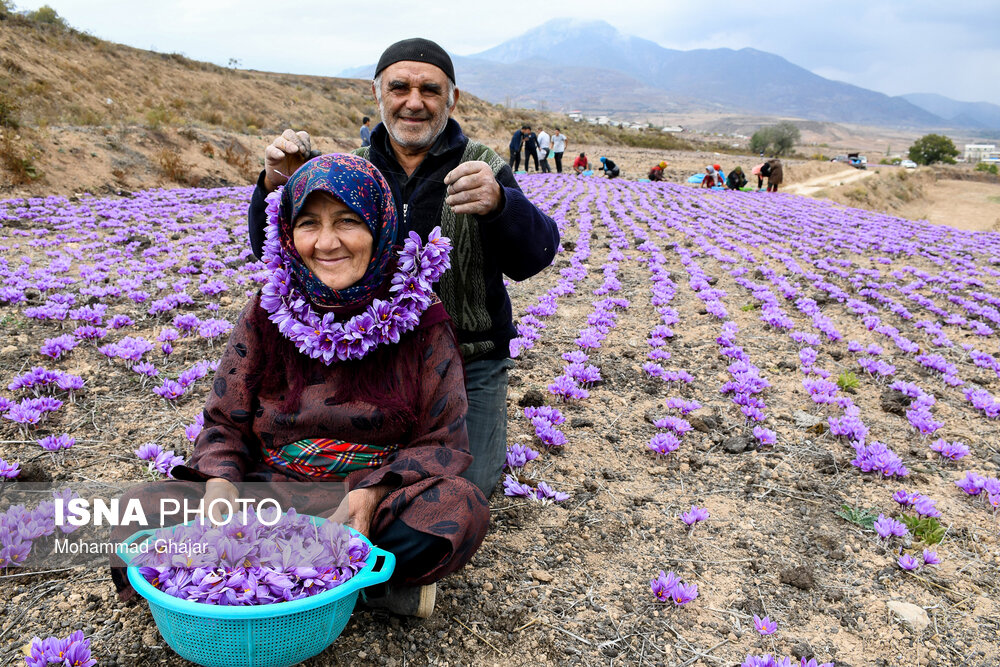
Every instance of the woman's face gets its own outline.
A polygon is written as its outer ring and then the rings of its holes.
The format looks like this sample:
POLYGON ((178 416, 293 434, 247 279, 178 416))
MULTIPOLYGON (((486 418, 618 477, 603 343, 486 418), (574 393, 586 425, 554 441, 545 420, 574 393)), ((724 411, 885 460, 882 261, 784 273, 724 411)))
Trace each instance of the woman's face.
POLYGON ((359 281, 364 275, 372 255, 373 239, 371 232, 361 217, 343 203, 326 192, 316 191, 309 195, 293 225, 293 243, 303 262, 325 285, 334 290, 342 290, 359 281))

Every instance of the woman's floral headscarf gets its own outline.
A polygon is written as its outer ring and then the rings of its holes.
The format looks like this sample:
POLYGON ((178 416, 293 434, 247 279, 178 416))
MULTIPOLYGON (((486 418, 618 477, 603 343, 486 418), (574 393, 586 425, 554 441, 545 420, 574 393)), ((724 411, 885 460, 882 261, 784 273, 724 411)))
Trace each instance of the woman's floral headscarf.
POLYGON ((316 305, 323 307, 356 307, 370 302, 387 277, 387 271, 393 256, 392 247, 396 240, 397 224, 397 213, 390 188, 383 176, 371 163, 357 156, 345 154, 327 154, 312 159, 297 169, 283 189, 279 207, 279 239, 282 248, 291 260, 289 268, 298 289, 316 305), (341 290, 333 290, 323 283, 303 262, 294 246, 292 230, 294 221, 301 211, 309 195, 317 190, 327 192, 346 205, 363 219, 373 236, 372 256, 363 277, 354 284, 341 290))
POLYGON ((432 287, 449 267, 450 240, 436 226, 424 241, 412 230, 402 242, 397 258, 393 249, 397 228, 396 211, 388 184, 369 162, 353 155, 331 154, 312 159, 294 173, 287 184, 266 197, 268 221, 262 259, 269 272, 260 294, 260 306, 281 335, 291 341, 300 352, 327 365, 337 360, 359 359, 378 346, 398 343, 401 336, 420 325, 422 314, 438 300, 432 287), (332 290, 320 281, 304 264, 293 246, 292 223, 309 194, 318 190, 330 193, 361 216, 373 234, 373 255, 361 280, 343 290, 332 290), (395 266, 393 276, 387 273, 395 266))

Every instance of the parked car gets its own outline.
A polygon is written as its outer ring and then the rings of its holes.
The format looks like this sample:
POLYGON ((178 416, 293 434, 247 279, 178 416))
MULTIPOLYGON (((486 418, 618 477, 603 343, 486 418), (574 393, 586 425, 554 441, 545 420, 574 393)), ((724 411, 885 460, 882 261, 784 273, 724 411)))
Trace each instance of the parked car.
POLYGON ((899 163, 901 167, 908 169, 916 169, 918 165, 913 161, 908 159, 904 159, 899 163))

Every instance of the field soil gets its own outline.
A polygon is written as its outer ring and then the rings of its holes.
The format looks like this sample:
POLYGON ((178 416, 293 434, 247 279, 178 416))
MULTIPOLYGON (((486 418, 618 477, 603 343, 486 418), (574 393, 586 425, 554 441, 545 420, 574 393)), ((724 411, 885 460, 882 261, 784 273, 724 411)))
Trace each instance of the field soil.
MULTIPOLYGON (((718 388, 730 378, 715 341, 721 327, 690 288, 678 251, 706 241, 697 228, 715 219, 783 227, 797 215, 869 226, 869 214, 785 194, 692 192, 672 184, 642 184, 567 176, 521 177, 528 196, 563 222, 563 249, 550 270, 509 287, 517 319, 559 282, 575 252, 589 245, 584 275, 510 374, 508 441, 541 448, 522 408, 539 403, 560 407, 568 443, 529 464, 524 476, 570 494, 566 502, 546 505, 496 492, 491 499, 492 530, 468 567, 439 583, 436 613, 425 622, 359 609, 337 643, 306 665, 670 665, 736 665, 750 652, 812 657, 846 667, 989 667, 1000 663, 998 524, 987 507, 973 502, 953 484, 964 469, 995 477, 1000 469, 1000 426, 969 407, 958 390, 940 384, 910 358, 896 356, 897 378, 916 379, 936 394, 935 416, 947 424, 938 435, 967 443, 974 452, 958 464, 940 459, 910 427, 883 383, 862 373, 846 348, 846 339, 877 340, 844 305, 812 294, 845 337, 819 346, 821 365, 836 374, 853 369, 862 379, 850 393, 875 437, 890 444, 912 471, 905 480, 886 480, 851 466, 854 451, 825 428, 830 411, 813 405, 803 389, 798 346, 782 332, 762 326, 754 300, 729 274, 730 266, 703 252, 696 260, 724 299, 741 345, 769 380, 767 424, 778 435, 774 446, 756 447, 741 413, 718 388), (947 533, 938 546, 943 564, 909 575, 894 564, 900 546, 918 550, 915 541, 886 545, 872 532, 838 515, 845 508, 895 514, 892 493, 901 487, 936 499, 947 533), (630 303, 591 360, 603 376, 586 400, 561 403, 547 391, 591 313, 619 230, 625 233, 624 259, 617 262, 618 295, 630 303), (691 384, 667 383, 643 374, 650 330, 657 322, 640 232, 662 252, 678 293, 671 303, 678 316, 667 365, 692 372, 691 384), (656 420, 671 414, 664 401, 677 397, 700 402, 679 451, 667 458, 648 451, 656 420), (699 587, 698 599, 682 608, 655 602, 648 582, 667 569, 699 587), (650 226, 681 199, 691 206, 661 238, 650 226), (695 504, 708 509, 711 518, 689 531, 677 516, 695 504), (923 611, 928 623, 913 626, 889 609, 900 601, 923 611), (778 621, 777 633, 761 639, 751 624, 754 614, 778 621)), ((0 377, 5 385, 32 366, 43 365, 83 376, 87 390, 43 427, 44 432, 72 432, 79 442, 59 464, 8 421, 0 422, 0 457, 21 462, 29 479, 92 480, 117 489, 149 478, 131 450, 149 440, 189 455, 183 429, 203 406, 212 378, 200 380, 179 401, 165 403, 136 374, 108 361, 87 343, 57 362, 38 354, 41 341, 72 329, 26 317, 22 307, 3 307, 0 377)), ((185 665, 163 642, 144 602, 120 603, 104 569, 71 569, 37 574, 8 571, 0 576, 0 665, 13 665, 30 638, 84 630, 101 665, 185 665)), ((245 245, 243 212, 248 190, 189 193, 184 216, 150 211, 158 224, 178 224, 172 241, 196 251, 205 219, 226 232, 218 257, 234 257, 245 245)), ((22 202, 0 202, 7 216, 0 240, 6 260, 27 257, 35 268, 50 262, 46 245, 19 244, 24 234, 42 228, 22 202)), ((959 354, 960 344, 984 345, 967 328, 947 327, 955 348, 946 353, 966 377, 998 395, 1000 380, 959 354)), ((169 375, 220 354, 220 345, 192 337, 179 340, 171 359, 153 358, 169 375)), ((55 221, 96 209, 115 220, 130 197, 41 203, 55 221)), ((234 321, 243 303, 242 288, 213 297, 194 292, 195 302, 182 311, 234 321)), ((128 314, 137 322, 124 332, 154 340, 167 322, 124 299, 111 300, 108 314, 128 314)), ((905 265, 937 275, 936 256, 913 254, 881 268, 886 274, 905 265)), ((912 322, 893 320, 902 333, 926 346, 929 339, 912 322)), ((141 234, 121 247, 138 257, 149 247, 141 234)), ((843 253, 857 268, 877 266, 869 258, 843 253)), ((796 325, 809 331, 810 320, 793 310, 796 325)), ((774 245, 789 251, 794 237, 780 237, 774 245)), ((900 220, 922 234, 933 228, 900 220)), ((987 232, 982 244, 1000 242, 987 232)))

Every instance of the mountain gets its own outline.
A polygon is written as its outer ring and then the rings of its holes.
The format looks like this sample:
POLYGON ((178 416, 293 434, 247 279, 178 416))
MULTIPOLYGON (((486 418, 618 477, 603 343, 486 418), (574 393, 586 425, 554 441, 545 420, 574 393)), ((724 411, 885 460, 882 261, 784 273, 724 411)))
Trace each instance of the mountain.
POLYGON ((515 99, 533 72, 546 67, 573 67, 564 73, 559 92, 569 91, 569 96, 541 91, 538 96, 550 109, 596 109, 586 104, 585 96, 601 97, 598 86, 611 79, 608 70, 628 78, 617 85, 626 90, 637 80, 649 91, 651 100, 618 98, 618 109, 641 110, 665 95, 685 110, 724 110, 886 126, 935 127, 944 125, 942 118, 906 100, 820 77, 778 56, 753 49, 704 49, 685 51, 666 49, 651 41, 624 34, 605 22, 555 19, 493 48, 467 57, 465 70, 476 68, 472 76, 482 87, 474 90, 490 101, 501 101, 493 91, 503 89, 515 99), (503 65, 510 69, 485 66, 482 61, 503 65))
POLYGON ((917 93, 899 96, 912 104, 963 127, 1000 131, 1000 106, 984 102, 961 102, 937 94, 927 93, 917 93))

